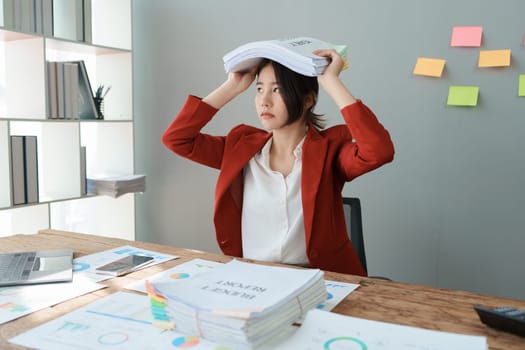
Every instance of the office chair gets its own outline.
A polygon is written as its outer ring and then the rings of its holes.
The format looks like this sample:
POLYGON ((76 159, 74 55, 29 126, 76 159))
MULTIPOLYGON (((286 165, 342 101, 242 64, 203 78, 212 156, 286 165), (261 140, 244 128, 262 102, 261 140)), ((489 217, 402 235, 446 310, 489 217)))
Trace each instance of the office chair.
POLYGON ((366 273, 368 273, 366 261, 366 257, 364 245, 363 229, 362 224, 362 217, 360 199, 355 197, 343 197, 343 207, 345 214, 345 218, 347 230, 350 239, 355 250, 366 273))
MULTIPOLYGON (((353 197, 343 197, 343 209, 344 209, 347 231, 353 246, 361 262, 366 273, 368 274, 366 259, 362 222, 361 204, 359 198, 353 197)), ((381 276, 369 276, 367 277, 391 281, 390 278, 381 276)))

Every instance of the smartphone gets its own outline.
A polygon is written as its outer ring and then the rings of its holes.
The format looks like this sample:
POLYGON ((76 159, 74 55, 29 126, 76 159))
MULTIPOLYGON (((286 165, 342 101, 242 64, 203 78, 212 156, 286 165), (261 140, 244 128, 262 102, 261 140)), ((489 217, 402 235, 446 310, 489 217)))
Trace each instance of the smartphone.
POLYGON ((120 276, 126 274, 135 270, 142 266, 148 264, 154 258, 149 256, 137 255, 129 255, 96 268, 95 272, 101 274, 105 274, 115 276, 120 276))

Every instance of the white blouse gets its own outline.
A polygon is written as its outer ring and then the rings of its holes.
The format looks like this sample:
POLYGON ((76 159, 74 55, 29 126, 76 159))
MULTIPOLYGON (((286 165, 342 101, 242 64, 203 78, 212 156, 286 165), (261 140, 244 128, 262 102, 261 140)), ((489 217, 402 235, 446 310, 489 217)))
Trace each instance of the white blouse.
POLYGON ((294 151, 296 159, 291 173, 286 177, 270 168, 269 153, 272 142, 271 137, 258 154, 253 157, 244 169, 244 186, 242 216, 242 235, 243 257, 253 259, 298 265, 309 265, 306 253, 305 233, 301 195, 301 174, 302 170, 301 159, 302 147, 304 139, 298 144, 294 151))

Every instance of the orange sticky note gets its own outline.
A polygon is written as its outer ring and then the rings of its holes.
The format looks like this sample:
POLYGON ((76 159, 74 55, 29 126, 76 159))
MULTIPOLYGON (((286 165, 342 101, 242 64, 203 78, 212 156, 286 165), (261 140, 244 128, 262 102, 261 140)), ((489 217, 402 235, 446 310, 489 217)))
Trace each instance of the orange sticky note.
POLYGON ((453 29, 451 39, 450 46, 455 47, 479 47, 481 46, 483 26, 454 26, 453 29))
POLYGON ((413 72, 414 75, 420 75, 436 77, 441 77, 442 75, 445 64, 445 59, 437 59, 431 58, 419 57, 416 62, 413 72))
POLYGON ((478 65, 478 67, 499 67, 510 66, 511 54, 511 49, 506 49, 504 50, 490 50, 480 51, 478 65))

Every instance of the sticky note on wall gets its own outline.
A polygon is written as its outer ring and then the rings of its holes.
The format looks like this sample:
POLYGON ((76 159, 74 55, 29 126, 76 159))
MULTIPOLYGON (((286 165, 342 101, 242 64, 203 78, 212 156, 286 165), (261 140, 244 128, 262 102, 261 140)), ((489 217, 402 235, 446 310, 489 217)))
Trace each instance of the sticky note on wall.
POLYGON ((413 73, 415 75, 420 75, 436 77, 441 77, 444 69, 445 63, 445 59, 439 59, 419 57, 414 68, 413 73))
POLYGON ((519 75, 518 93, 518 96, 525 96, 525 74, 523 74, 519 75))
POLYGON ((483 27, 481 26, 454 26, 452 32, 450 46, 455 47, 479 47, 481 46, 483 27))
POLYGON ((484 68, 485 67, 501 67, 510 66, 511 56, 511 51, 509 48, 504 50, 488 50, 480 51, 479 56, 478 67, 484 68))
POLYGON ((447 105, 458 106, 476 106, 477 104, 479 92, 479 87, 475 86, 449 86, 449 92, 447 101, 447 105))

